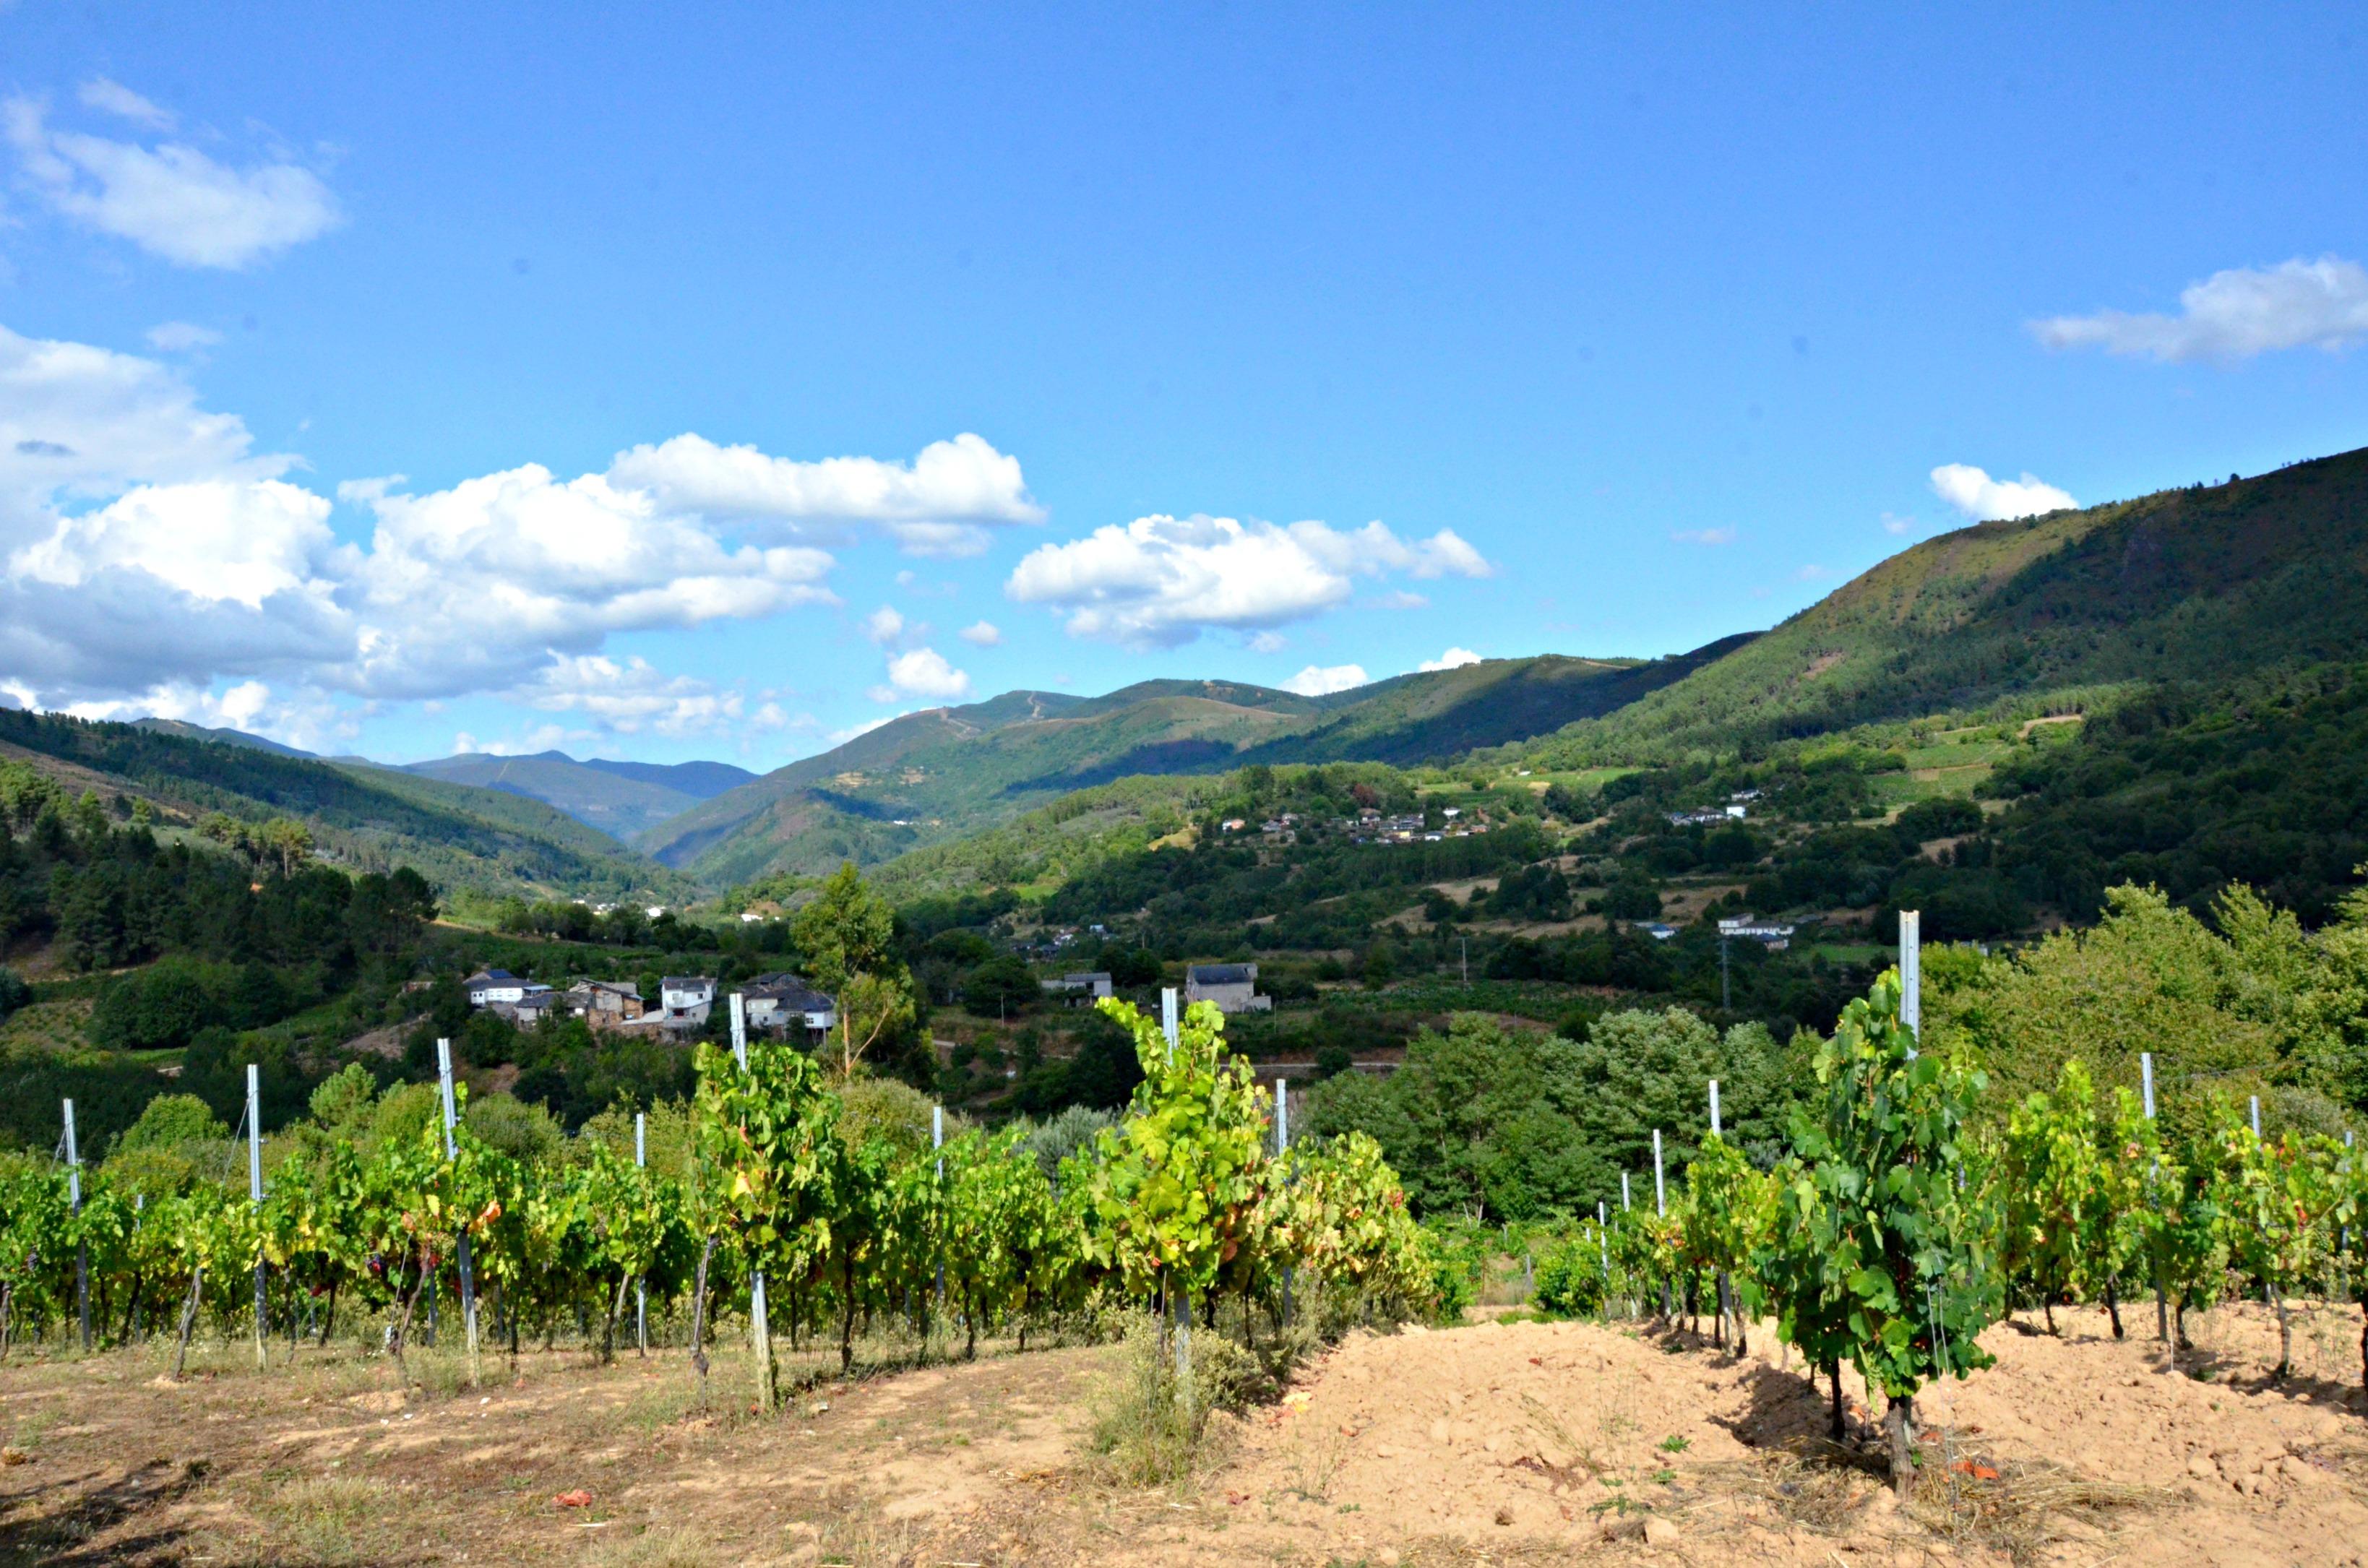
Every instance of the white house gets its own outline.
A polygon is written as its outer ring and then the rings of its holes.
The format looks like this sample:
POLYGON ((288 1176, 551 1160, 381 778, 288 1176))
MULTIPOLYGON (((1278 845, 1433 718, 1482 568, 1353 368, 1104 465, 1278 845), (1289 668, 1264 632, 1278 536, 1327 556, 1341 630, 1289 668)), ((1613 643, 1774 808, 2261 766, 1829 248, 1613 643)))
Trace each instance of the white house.
POLYGON ((1082 1003, 1087 1005, 1113 994, 1113 981, 1109 971, 1079 971, 1041 981, 1039 985, 1047 995, 1058 995, 1073 1006, 1082 1003))
POLYGON ((472 1007, 483 1007, 495 1003, 515 1004, 524 999, 530 994, 549 990, 548 986, 518 977, 503 969, 495 969, 472 974, 462 983, 472 1007))
POLYGON ((716 983, 712 977, 664 976, 661 983, 661 1012, 668 1022, 704 1023, 714 1000, 716 983))
POLYGON ((1195 964, 1186 967, 1185 1003, 1209 1001, 1225 1014, 1271 1010, 1272 997, 1256 994, 1257 964, 1195 964))
POLYGON ((802 1028, 813 1034, 825 1033, 837 1025, 835 999, 809 987, 796 976, 783 973, 758 977, 741 991, 748 1027, 758 1028, 802 1028))

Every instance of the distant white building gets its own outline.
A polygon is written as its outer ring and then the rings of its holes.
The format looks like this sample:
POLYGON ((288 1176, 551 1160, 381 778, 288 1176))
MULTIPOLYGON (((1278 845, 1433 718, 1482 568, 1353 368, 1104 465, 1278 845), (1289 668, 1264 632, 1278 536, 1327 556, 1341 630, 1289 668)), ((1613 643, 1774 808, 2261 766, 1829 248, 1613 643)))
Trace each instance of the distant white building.
POLYGON ((703 1024, 709 1016, 714 998, 716 983, 712 977, 687 976, 665 976, 661 983, 660 1011, 668 1022, 703 1024))
POLYGON ((1107 971, 1080 971, 1040 981, 1040 987, 1046 994, 1061 996, 1072 1006, 1082 1004, 1087 1005, 1114 994, 1112 976, 1107 971))
POLYGON ((780 973, 760 976, 742 990, 746 1020, 751 1028, 804 1030, 810 1035, 825 1033, 837 1025, 835 999, 811 988, 794 974, 780 973))
POLYGON ((1721 937, 1756 940, 1773 951, 1786 950, 1796 928, 1793 925, 1769 922, 1748 914, 1736 916, 1721 918, 1717 924, 1721 937))
POLYGON ((550 990, 548 986, 518 977, 503 969, 495 969, 473 973, 462 983, 470 1006, 481 1008, 496 1003, 516 1004, 525 999, 529 994, 550 990))
POLYGON ((1206 964, 1187 966, 1185 997, 1187 1005, 1203 1000, 1212 1003, 1225 1014, 1271 1010, 1273 998, 1255 993, 1258 967, 1255 964, 1206 964))

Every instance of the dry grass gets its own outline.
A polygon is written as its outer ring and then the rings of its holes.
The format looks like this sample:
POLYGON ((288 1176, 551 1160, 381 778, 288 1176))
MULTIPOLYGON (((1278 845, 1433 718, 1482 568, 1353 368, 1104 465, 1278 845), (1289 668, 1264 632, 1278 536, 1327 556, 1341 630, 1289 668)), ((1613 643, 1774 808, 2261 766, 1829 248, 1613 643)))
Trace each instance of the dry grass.
POLYGON ((2018 1564, 2040 1562, 2050 1555, 2046 1549, 2063 1538, 2066 1525, 2077 1523, 2091 1532, 2110 1530, 2114 1513, 2163 1506, 2168 1496, 2157 1489, 2089 1480, 2062 1466, 2041 1460, 2011 1461, 1976 1467, 1969 1460, 1964 1471, 1952 1465, 1920 1477, 1907 1511, 1932 1534, 1964 1548, 1981 1548, 2004 1553, 2018 1564))
POLYGON ((373 1545, 385 1521, 398 1515, 402 1490, 383 1481, 360 1475, 297 1476, 281 1481, 256 1501, 253 1511, 270 1528, 273 1558, 334 1564, 376 1561, 383 1554, 373 1545))
MULTIPOLYGON (((1917 1487, 1902 1512, 1930 1534, 1966 1554, 2000 1553, 2018 1564, 2045 1561, 2071 1525, 2089 1533, 2110 1532, 2115 1513, 2163 1506, 2169 1498, 2156 1489, 2091 1481, 2058 1465, 2032 1461, 1993 1461, 1949 1460, 1920 1470, 1917 1487)), ((1821 1535, 1845 1539, 1863 1529, 1871 1509, 1884 1509, 1889 1485, 1875 1457, 1821 1443, 1814 1449, 1710 1467, 1697 1478, 1714 1492, 1762 1500, 1787 1523, 1821 1535)))
POLYGON ((690 1530, 676 1529, 650 1529, 638 1534, 605 1539, 587 1554, 586 1562, 598 1568, 715 1568, 724 1561, 712 1546, 690 1530))

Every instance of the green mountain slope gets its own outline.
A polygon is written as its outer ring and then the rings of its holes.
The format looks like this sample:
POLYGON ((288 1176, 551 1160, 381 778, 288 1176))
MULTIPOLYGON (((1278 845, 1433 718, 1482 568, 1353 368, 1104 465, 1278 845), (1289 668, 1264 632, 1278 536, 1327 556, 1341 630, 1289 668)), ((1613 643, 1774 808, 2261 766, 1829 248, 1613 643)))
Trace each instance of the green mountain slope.
POLYGON ((1318 699, 1234 682, 1150 681, 1092 699, 1042 692, 1013 692, 983 703, 910 715, 721 796, 639 836, 637 846, 712 887, 747 882, 777 872, 820 873, 845 858, 870 863, 1002 823, 1059 796, 1138 776, 1204 775, 1258 762, 1440 759, 1545 732, 1577 717, 1605 712, 1695 668, 1711 652, 1652 663, 1541 656, 1411 675, 1318 699))
POLYGON ((1981 524, 1923 542, 1882 563, 1744 648, 1600 721, 1583 722, 1522 752, 1543 767, 1657 758, 1836 730, 1855 723, 1971 707, 2010 694, 2164 678, 2214 679, 2260 666, 2353 657, 2368 651, 2368 449, 2214 486, 2163 492, 2129 501, 2031 519, 1981 524))
POLYGON ((147 716, 132 722, 133 727, 191 740, 209 741, 251 748, 290 757, 310 757, 314 755, 260 735, 227 727, 208 728, 182 721, 147 716))
POLYGON ((661 786, 702 801, 755 779, 758 775, 737 766, 706 759, 677 764, 655 764, 588 757, 581 766, 619 777, 661 786))
MULTIPOLYGON (((405 765, 404 773, 521 796, 545 803, 621 841, 655 826, 755 776, 720 764, 706 766, 740 776, 701 794, 675 785, 673 770, 654 765, 634 772, 616 771, 621 765, 594 766, 552 750, 541 754, 509 756, 472 754, 405 765)), ((691 773, 688 778, 701 784, 716 782, 712 773, 691 773)))
POLYGON ((610 898, 646 891, 672 900, 682 892, 682 880, 541 801, 364 766, 333 764, 230 742, 193 739, 152 726, 87 722, 0 709, 0 748, 32 766, 54 772, 71 788, 150 800, 171 823, 218 812, 251 821, 290 815, 308 823, 323 858, 354 869, 383 870, 408 864, 442 890, 499 895, 511 893, 610 898))

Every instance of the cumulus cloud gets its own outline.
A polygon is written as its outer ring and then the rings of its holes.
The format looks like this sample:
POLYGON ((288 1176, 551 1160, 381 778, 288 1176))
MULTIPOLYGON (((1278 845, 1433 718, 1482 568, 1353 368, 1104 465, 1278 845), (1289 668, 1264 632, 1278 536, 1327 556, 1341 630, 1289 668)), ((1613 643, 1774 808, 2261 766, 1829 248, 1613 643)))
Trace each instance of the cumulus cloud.
POLYGON ((1370 678, 1362 666, 1353 664, 1333 666, 1308 665, 1281 684, 1283 689, 1304 696, 1314 697, 1332 694, 1368 684, 1370 678))
MULTIPOLYGON (((739 527, 604 472, 565 478, 532 462, 416 494, 399 478, 348 482, 336 494, 366 519, 362 538, 332 530, 332 501, 300 481, 294 457, 259 452, 241 420, 203 408, 181 372, 156 361, 83 345, 28 339, 0 328, 0 687, 30 706, 132 705, 194 713, 239 691, 270 693, 259 722, 289 726, 360 701, 441 699, 485 692, 613 732, 681 734, 792 725, 779 705, 608 653, 613 634, 768 618, 802 606, 833 604, 830 553, 764 526, 739 527)), ((889 693, 939 699, 967 695, 970 677, 925 646, 928 630, 883 605, 866 628, 890 652, 889 693)))
MULTIPOLYGON (((122 238, 177 266, 240 269, 324 233, 342 220, 336 198, 316 174, 290 161, 262 161, 243 168, 225 165, 188 144, 165 142, 153 146, 51 128, 42 104, 19 97, 0 106, 0 131, 16 152, 27 183, 52 210, 88 228, 122 238)), ((171 128, 166 112, 115 83, 100 81, 85 86, 84 102, 159 131, 171 128)))
POLYGON ((563 483, 539 464, 529 464, 421 496, 380 493, 360 495, 378 518, 368 553, 356 564, 350 597, 369 626, 347 680, 355 690, 387 697, 435 697, 519 680, 554 653, 590 652, 615 632, 700 625, 723 619, 762 619, 796 606, 837 602, 823 583, 833 560, 814 548, 730 546, 693 519, 663 512, 647 494, 619 489, 599 474, 563 483))
POLYGON ((969 674, 954 667, 931 647, 920 647, 892 656, 887 662, 887 683, 869 688, 866 695, 873 701, 886 702, 912 697, 954 699, 967 696, 972 689, 969 674))
POLYGON ((167 322, 152 328, 144 335, 150 346, 163 352, 180 353, 212 346, 222 341, 222 334, 214 330, 186 322, 167 322))
POLYGON ((1906 535, 1915 528, 1917 520, 1913 516, 1898 516, 1886 511, 1881 515, 1881 524, 1885 532, 1897 536, 1906 535))
POLYGON ((2068 493, 2025 472, 2019 481, 1994 479, 1980 467, 1953 462, 1935 468, 1929 476, 1934 494, 1964 515, 1976 520, 2016 518, 2076 507, 2078 504, 2068 493))
POLYGON ((1000 630, 984 619, 973 625, 962 630, 959 634, 963 641, 979 647, 991 647, 999 645, 1003 640, 1000 630))
POLYGON ((1476 652, 1460 647, 1449 647, 1438 659, 1423 661, 1418 666, 1420 672, 1440 672, 1481 663, 1483 658, 1476 652))
POLYGON ((894 644, 903 634, 905 625, 904 616, 892 607, 883 604, 864 619, 862 626, 866 638, 876 644, 886 646, 894 644))
POLYGON ((1139 647, 1173 647, 1188 643, 1210 628, 1256 632, 1304 619, 1347 602, 1355 578, 1396 573, 1418 578, 1488 576, 1494 569, 1469 543, 1448 528, 1416 541, 1400 538, 1379 521, 1344 531, 1313 520, 1283 525, 1198 515, 1182 518, 1156 514, 1122 526, 1110 525, 1071 543, 1042 545, 1020 561, 1005 585, 1009 597, 1065 611, 1070 633, 1139 647))
POLYGON ((2233 360, 2304 346, 2337 350, 2368 338, 2368 267, 2327 255, 2315 261, 2293 259, 2274 267, 2225 269, 2182 290, 2177 313, 2132 313, 2106 309, 2090 315, 2055 317, 2030 324, 2039 341, 2051 349, 2099 347, 2112 354, 2150 357, 2161 361, 2233 360))
POLYGON ((579 655, 554 660, 512 695, 541 710, 581 714, 606 731, 627 734, 651 732, 672 738, 782 728, 791 722, 777 703, 763 700, 752 711, 744 694, 693 676, 666 675, 638 656, 620 660, 605 655, 579 655))
POLYGON ((776 528, 783 538, 838 537, 853 528, 873 527, 890 533, 909 554, 973 556, 987 548, 990 526, 1040 524, 1046 514, 1029 495, 1018 460, 999 452, 981 437, 967 433, 928 445, 909 464, 852 456, 805 462, 767 454, 751 446, 723 447, 693 433, 619 453, 609 472, 612 482, 650 493, 663 506, 776 528))

